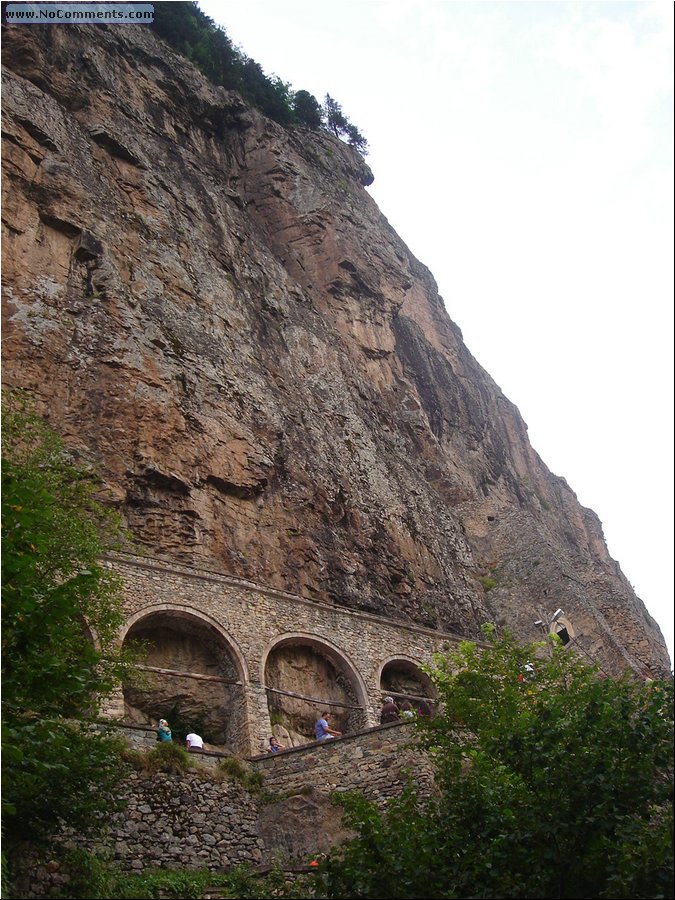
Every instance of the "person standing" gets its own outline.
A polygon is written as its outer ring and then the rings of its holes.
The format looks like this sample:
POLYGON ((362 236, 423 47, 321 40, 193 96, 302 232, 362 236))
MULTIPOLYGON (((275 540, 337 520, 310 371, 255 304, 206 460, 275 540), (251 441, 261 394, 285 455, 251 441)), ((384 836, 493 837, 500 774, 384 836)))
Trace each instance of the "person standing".
POLYGON ((157 740, 160 742, 172 742, 172 733, 168 723, 166 719, 159 719, 159 726, 157 732, 157 740))
POLYGON ((315 739, 318 741, 322 741, 336 737, 341 736, 342 732, 330 728, 328 720, 330 716, 330 711, 323 711, 315 724, 315 739))
POLYGON ((399 721, 399 709, 394 701, 393 697, 389 696, 385 697, 384 704, 381 711, 380 718, 380 724, 386 724, 386 723, 399 721))

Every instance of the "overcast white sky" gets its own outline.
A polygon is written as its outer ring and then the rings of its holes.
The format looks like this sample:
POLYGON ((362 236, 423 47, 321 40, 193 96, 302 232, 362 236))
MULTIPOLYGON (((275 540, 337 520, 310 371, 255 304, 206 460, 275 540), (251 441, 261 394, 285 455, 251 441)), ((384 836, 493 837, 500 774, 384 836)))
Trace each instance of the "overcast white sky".
POLYGON ((531 442, 552 471, 565 477, 583 505, 593 508, 602 521, 609 549, 662 629, 673 660, 673 319, 673 4, 669 2, 462 2, 435 0, 249 0, 233 3, 201 1, 200 6, 266 71, 322 99, 328 91, 368 139, 375 182, 369 190, 402 239, 435 276, 451 317, 462 328, 467 347, 517 406, 528 424, 531 442))

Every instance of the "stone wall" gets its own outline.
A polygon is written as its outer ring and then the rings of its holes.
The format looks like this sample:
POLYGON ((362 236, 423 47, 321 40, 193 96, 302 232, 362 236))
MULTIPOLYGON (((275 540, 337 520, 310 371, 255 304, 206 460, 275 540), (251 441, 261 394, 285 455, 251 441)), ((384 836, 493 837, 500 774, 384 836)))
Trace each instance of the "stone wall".
MULTIPOLYGON (((134 772, 129 776, 123 795, 128 804, 125 811, 111 815, 108 832, 101 841, 71 835, 64 840, 66 849, 85 849, 97 852, 124 871, 135 872, 158 868, 223 870, 242 864, 259 865, 263 859, 263 842, 257 833, 257 800, 250 792, 233 780, 215 778, 213 770, 200 769, 193 772, 177 774, 134 772)), ((68 881, 68 871, 47 857, 39 861, 27 858, 27 873, 16 881, 14 897, 36 898, 49 896, 52 891, 63 890, 68 881)), ((52 855, 57 858, 60 852, 55 850, 52 855)))
MULTIPOLYGON (((195 771, 179 774, 132 771, 124 788, 127 810, 111 816, 108 834, 100 841, 71 836, 65 839, 66 846, 98 850, 123 870, 140 872, 155 868, 227 870, 239 864, 266 865, 278 860, 305 860, 312 854, 323 852, 350 836, 341 823, 341 812, 329 798, 334 791, 359 790, 382 805, 402 790, 409 769, 423 792, 432 786, 429 761, 411 748, 412 723, 392 723, 357 734, 249 760, 252 770, 263 774, 262 790, 253 792, 217 769, 205 767, 195 754, 195 771)), ((67 885, 67 872, 48 856, 39 860, 28 855, 26 875, 16 881, 16 898, 41 898, 67 885)))
POLYGON ((113 859, 125 868, 139 871, 149 868, 167 867, 193 869, 205 867, 214 870, 230 867, 239 863, 259 864, 262 860, 262 843, 257 836, 257 806, 255 798, 239 784, 228 779, 214 781, 214 773, 208 769, 179 775, 134 773, 130 776, 125 793, 128 800, 127 811, 112 818, 109 846, 113 851, 113 859))
POLYGON ((262 772, 266 791, 280 793, 298 793, 308 788, 324 793, 358 790, 382 805, 390 798, 400 793, 410 774, 418 786, 428 789, 433 776, 429 760, 409 746, 412 732, 412 722, 400 722, 376 727, 357 734, 296 748, 277 754, 268 754, 251 759, 251 764, 255 770, 262 772))
POLYGON ((382 807, 393 797, 399 794, 410 778, 424 795, 432 788, 432 773, 429 759, 410 747, 412 732, 411 723, 393 723, 348 736, 253 759, 251 763, 254 769, 263 773, 265 797, 277 798, 261 807, 259 817, 259 831, 268 853, 280 853, 285 857, 305 859, 311 854, 323 852, 350 836, 341 824, 341 812, 331 803, 330 794, 358 790, 382 807))
MULTIPOLYGON (((433 654, 459 642, 459 636, 322 603, 227 576, 172 563, 127 555, 114 555, 106 563, 124 578, 124 601, 127 623, 121 634, 121 640, 137 624, 167 616, 200 624, 211 639, 215 633, 234 663, 239 681, 236 740, 228 748, 244 757, 260 752, 271 732, 266 679, 266 663, 274 649, 284 645, 310 646, 326 654, 349 680, 360 715, 360 729, 378 724, 382 698, 381 674, 385 666, 393 661, 404 661, 418 667, 432 661, 433 654)), ((123 716, 124 705, 120 697, 117 706, 112 705, 107 712, 112 715, 123 716)), ((316 699, 315 713, 323 709, 322 700, 316 699)))

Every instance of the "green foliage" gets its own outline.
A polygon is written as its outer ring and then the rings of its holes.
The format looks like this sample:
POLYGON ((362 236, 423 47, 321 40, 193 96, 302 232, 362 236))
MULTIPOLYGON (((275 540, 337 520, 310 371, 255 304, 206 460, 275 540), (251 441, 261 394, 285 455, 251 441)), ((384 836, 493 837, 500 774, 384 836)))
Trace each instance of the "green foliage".
POLYGON ((347 126, 346 131, 346 135, 349 145, 358 151, 362 156, 366 156, 368 152, 368 142, 367 140, 357 127, 350 122, 347 126))
POLYGON ((153 29, 175 49, 193 62, 213 83, 239 92, 250 102, 270 117, 284 125, 292 124, 295 120, 290 86, 275 76, 267 76, 259 64, 233 45, 225 30, 202 12, 196 3, 188 2, 156 3, 153 29))
POLYGON ((244 864, 225 874, 215 873, 204 869, 195 871, 163 869, 131 874, 121 872, 106 861, 87 851, 76 850, 70 852, 65 861, 70 880, 67 886, 67 893, 61 896, 78 900, 86 898, 93 900, 106 900, 111 897, 117 900, 152 900, 156 898, 201 898, 208 892, 218 891, 218 897, 251 899, 276 897, 293 898, 308 896, 307 892, 298 892, 297 887, 287 885, 283 872, 279 869, 274 869, 263 877, 244 864))
POLYGON ((327 130, 339 138, 345 137, 350 145, 356 149, 360 153, 365 156, 368 151, 368 143, 357 127, 350 122, 343 113, 341 105, 328 94, 326 94, 323 109, 323 116, 327 130))
POLYGON ((490 576, 480 576, 479 579, 485 591, 488 592, 494 588, 497 584, 497 580, 490 576))
POLYGON ((315 97, 305 90, 301 90, 294 93, 293 104, 293 109, 296 119, 299 123, 311 128, 317 129, 321 127, 323 123, 323 110, 315 97))
POLYGON ((510 639, 492 640, 484 651, 465 641, 453 655, 437 658, 431 674, 440 694, 442 713, 432 719, 416 719, 419 742, 433 757, 438 796, 421 800, 411 789, 382 814, 365 799, 348 795, 339 799, 358 837, 330 856, 320 871, 322 897, 483 898, 632 898, 673 896, 672 792, 673 782, 673 680, 644 683, 627 675, 619 680, 604 679, 573 654, 553 641, 550 658, 540 659, 541 645, 518 647, 510 639), (534 676, 524 668, 533 663, 534 676))
MULTIPOLYGON (((164 2, 155 4, 155 19, 152 28, 176 50, 192 61, 213 83, 237 92, 268 116, 284 126, 301 125, 314 129, 323 128, 324 112, 314 96, 305 90, 293 92, 290 85, 277 76, 265 74, 260 64, 235 47, 223 28, 202 12, 195 2, 164 2)), ((367 153, 367 141, 355 126, 344 117, 338 104, 331 99, 332 118, 326 123, 327 130, 343 138, 363 155, 367 153)))
POLYGON ((325 120, 327 129, 338 138, 345 133, 348 126, 348 121, 342 111, 341 105, 328 94, 326 94, 323 107, 325 120))
POLYGON ((99 486, 93 473, 70 462, 57 435, 18 398, 10 396, 3 407, 2 507, 3 709, 39 710, 40 715, 77 715, 82 708, 90 705, 97 694, 110 692, 120 674, 120 657, 113 652, 117 630, 123 621, 119 599, 120 579, 99 563, 99 553, 119 542, 123 534, 117 516, 95 499, 99 486), (98 647, 94 645, 91 630, 95 630, 98 647))
POLYGON ((218 770, 233 780, 238 782, 245 788, 253 793, 259 793, 262 787, 264 778, 261 772, 252 770, 250 766, 238 757, 230 756, 220 760, 218 764, 218 770))
POLYGON ((116 896, 113 892, 115 888, 115 877, 107 862, 90 852, 80 849, 73 849, 66 854, 63 861, 65 869, 69 876, 67 888, 67 894, 62 895, 73 900, 101 898, 116 896))
POLYGON ((187 771, 193 766, 193 761, 190 757, 189 753, 183 747, 176 743, 167 741, 158 743, 156 747, 147 754, 146 761, 146 767, 151 772, 163 772, 173 774, 179 774, 187 771))
MULTIPOLYGON (((386 817, 379 811, 376 805, 355 792, 336 794, 332 800, 344 810, 344 824, 359 835, 336 851, 331 852, 318 869, 315 896, 325 898, 371 897, 376 898, 425 898, 439 895, 428 893, 427 869, 436 850, 431 822, 426 821, 426 810, 422 809, 412 788, 408 787, 400 797, 392 799, 388 804, 386 817)), ((442 894, 449 897, 458 895, 442 894)))
POLYGON ((46 836, 62 822, 78 827, 90 822, 106 805, 104 796, 120 778, 119 743, 103 731, 92 728, 101 701, 130 668, 130 659, 116 648, 117 629, 123 621, 118 580, 99 560, 100 554, 123 538, 119 520, 97 500, 99 484, 91 471, 70 461, 58 436, 32 411, 24 398, 7 392, 3 401, 2 510, 2 604, 3 608, 2 677, 3 810, 9 862, 15 841, 46 836))

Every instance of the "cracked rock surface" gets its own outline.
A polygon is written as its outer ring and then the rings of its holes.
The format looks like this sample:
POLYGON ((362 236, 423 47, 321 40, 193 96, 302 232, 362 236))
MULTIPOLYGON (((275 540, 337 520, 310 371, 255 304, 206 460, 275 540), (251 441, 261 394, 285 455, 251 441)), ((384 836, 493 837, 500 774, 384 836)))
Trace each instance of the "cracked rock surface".
POLYGON ((31 28, 6 27, 3 50, 3 294, 5 383, 29 389, 41 410, 78 455, 100 466, 110 495, 125 516, 137 542, 155 555, 238 576, 321 600, 474 637, 486 620, 508 628, 523 639, 535 639, 541 612, 563 607, 583 648, 613 674, 630 665, 642 672, 668 671, 668 657, 660 631, 608 552, 597 515, 581 506, 565 480, 552 474, 530 445, 521 414, 471 355, 439 296, 433 277, 393 231, 365 189, 373 175, 358 154, 328 134, 282 128, 246 106, 239 96, 214 86, 146 29, 96 27, 31 28))

